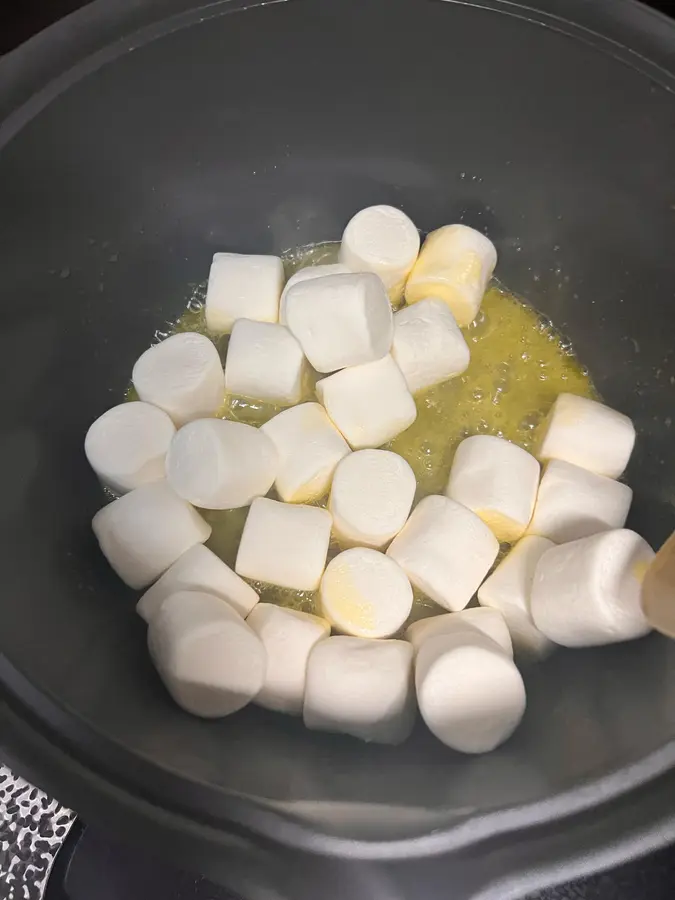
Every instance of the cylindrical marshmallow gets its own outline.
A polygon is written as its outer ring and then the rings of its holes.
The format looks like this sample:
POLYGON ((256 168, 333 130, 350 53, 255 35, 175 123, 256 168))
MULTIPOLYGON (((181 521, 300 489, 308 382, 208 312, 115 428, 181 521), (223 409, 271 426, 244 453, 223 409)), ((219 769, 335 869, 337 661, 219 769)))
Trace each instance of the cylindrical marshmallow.
POLYGON ((286 314, 285 310, 288 291, 297 284, 301 282, 334 275, 350 274, 350 270, 344 265, 338 263, 336 264, 321 264, 314 266, 309 266, 301 269, 296 272, 290 277, 285 286, 282 293, 279 308, 279 323, 286 326, 286 314))
POLYGON ((405 635, 406 639, 411 642, 416 653, 418 653, 424 642, 433 636, 468 632, 470 634, 478 632, 493 640, 508 656, 513 657, 513 647, 508 627, 503 615, 497 609, 479 608, 471 608, 457 612, 432 616, 416 621, 407 628, 405 635))
POLYGON ((274 256, 225 253, 215 253, 209 275, 205 305, 206 323, 209 330, 219 333, 229 333, 236 320, 243 318, 273 323, 278 321, 279 303, 284 281, 284 272, 282 260, 274 256))
POLYGON ((453 462, 446 491, 447 496, 475 512, 491 529, 499 541, 511 542, 517 540, 525 531, 530 521, 535 503, 539 481, 540 467, 536 459, 525 450, 504 439, 488 435, 475 435, 462 441, 457 448, 453 462))
POLYGON ((261 430, 272 440, 278 453, 279 463, 275 484, 279 496, 286 502, 305 503, 323 497, 329 490, 335 469, 339 462, 351 452, 344 438, 330 420, 322 406, 317 403, 305 403, 279 413, 262 426, 261 430))
POLYGON ((413 593, 411 585, 405 573, 394 561, 378 551, 363 547, 358 547, 342 552, 329 562, 322 578, 320 588, 320 604, 322 613, 337 630, 344 634, 367 638, 385 638, 393 635, 400 630, 407 620, 412 609, 413 593))
POLYGON ((399 209, 384 204, 362 209, 348 223, 343 234, 340 251, 340 262, 355 272, 371 271, 381 278, 393 303, 399 302, 406 280, 418 256, 420 245, 420 235, 414 223, 399 209))
POLYGON ((519 541, 478 589, 478 600, 482 607, 499 611, 506 621, 516 652, 530 658, 540 658, 546 655, 552 646, 550 642, 534 625, 530 609, 531 590, 537 563, 545 551, 555 545, 546 538, 528 534, 519 541))
POLYGON ((166 687, 176 702, 184 709, 194 715, 206 718, 217 718, 236 712, 255 698, 265 681, 266 655, 262 642, 244 620, 220 598, 201 592, 178 592, 167 597, 151 620, 148 631, 148 645, 152 659, 166 687))
POLYGON ((197 333, 185 332, 172 335, 144 352, 134 365, 132 376, 132 382, 140 399, 164 410, 172 419, 177 427, 193 420, 214 415, 224 402, 225 388, 224 373, 218 352, 214 344, 205 336, 197 333))
POLYGON ((430 298, 402 309, 394 315, 394 332, 392 355, 404 375, 409 389, 413 394, 455 377, 465 371, 469 364, 470 354, 468 345, 448 306, 440 299, 430 298))
POLYGON ((267 663, 264 685, 254 701, 259 705, 276 711, 298 715, 302 715, 309 655, 317 643, 330 635, 330 625, 326 620, 310 614, 265 603, 259 603, 248 617, 247 623, 259 637, 266 651, 267 663))
POLYGON ((655 554, 646 542, 634 532, 619 528, 548 549, 537 563, 532 589, 531 608, 534 624, 553 642, 570 647, 596 646, 641 637, 650 630, 641 606, 641 592, 642 580, 655 554))
POLYGON ((309 656, 304 708, 304 724, 310 729, 344 733, 364 740, 397 745, 408 737, 414 724, 415 712, 412 665, 413 652, 409 642, 397 640, 384 641, 342 636, 335 636, 319 642, 309 656))
POLYGON ((478 231, 459 223, 443 227, 429 234, 423 245, 418 259, 406 283, 405 294, 407 303, 412 304, 430 297, 439 298, 447 304, 460 327, 468 326, 478 313, 484 294, 497 262, 497 252, 491 241, 478 231))
POLYGON ((405 430, 415 421, 417 414, 415 402, 408 389, 403 375, 391 356, 388 355, 374 362, 345 369, 317 382, 316 387, 317 396, 325 408, 329 416, 353 449, 375 448, 383 445, 405 430))
POLYGON ((401 456, 390 451, 368 449, 354 452, 341 461, 335 470, 329 501, 329 508, 333 517, 333 533, 342 547, 359 546, 381 549, 401 530, 409 515, 416 489, 416 480, 411 467, 401 456))
POLYGON ((521 675, 512 660, 489 638, 478 633, 459 633, 433 636, 423 642, 416 659, 416 690, 420 712, 428 728, 441 742, 460 752, 476 754, 491 751, 509 738, 522 719, 526 705, 525 689, 521 675))
POLYGON ((246 424, 218 419, 201 419, 184 426, 176 435, 169 449, 166 461, 167 479, 176 493, 196 506, 208 509, 232 509, 249 505, 253 499, 266 494, 274 482, 278 468, 278 455, 270 438, 259 429, 246 424))
POLYGON ((165 599, 169 596, 178 592, 195 591, 207 593, 221 598, 245 619, 259 600, 257 592, 241 578, 214 553, 202 544, 197 544, 181 556, 141 597, 136 607, 137 612, 148 624, 165 599))
POLYGON ((84 448, 89 463, 103 484, 119 495, 142 485, 165 478, 165 457, 176 429, 167 413, 155 406, 142 402, 127 402, 109 409, 92 424, 86 434, 84 448))
POLYGON ((111 566, 123 581, 135 589, 145 588, 159 577, 184 553, 196 544, 206 541, 211 533, 211 528, 189 504, 175 494, 165 480, 136 488, 99 510, 93 518, 92 527, 102 551, 111 566))
POLYGON ((331 518, 329 511, 317 507, 283 503, 265 498, 260 498, 253 501, 246 520, 236 559, 235 571, 243 577, 301 591, 312 591, 318 588, 325 566, 330 538, 331 518))
POLYGON ((571 394, 563 393, 558 396, 542 427, 543 434, 540 440, 538 457, 542 460, 559 459, 611 478, 618 478, 627 466, 635 441, 635 428, 628 417, 594 400, 571 394))
POLYGON ((496 558, 499 550, 499 543, 490 530, 472 511, 452 500, 443 496, 433 495, 423 499, 413 511, 405 526, 389 547, 387 554, 401 566, 415 586, 438 604, 454 613, 466 607, 496 558))
POLYGON ((632 500, 633 492, 628 485, 590 471, 562 460, 551 460, 546 465, 539 488, 533 515, 527 532, 546 537, 556 543, 567 543, 599 532, 624 527, 632 500))
POLYGON ((241 397, 252 398, 279 405, 291 405, 301 402, 307 370, 307 363, 301 347, 288 329, 279 324, 253 321, 249 319, 239 319, 233 326, 228 346, 225 368, 225 386, 228 393, 241 397))
POLYGON ((336 275, 300 281, 288 290, 285 302, 285 315, 287 327, 299 342, 310 363, 318 372, 327 373, 349 366, 359 365, 377 360, 389 353, 393 338, 393 316, 387 295, 380 280, 372 273, 336 275))

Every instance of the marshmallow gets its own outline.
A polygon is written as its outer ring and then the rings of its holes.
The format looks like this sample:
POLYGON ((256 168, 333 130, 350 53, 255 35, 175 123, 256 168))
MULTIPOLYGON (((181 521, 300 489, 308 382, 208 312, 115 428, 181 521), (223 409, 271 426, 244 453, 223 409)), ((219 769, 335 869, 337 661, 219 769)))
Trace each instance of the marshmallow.
POLYGON ((432 616, 416 621, 407 628, 405 638, 412 643, 416 655, 426 640, 434 636, 459 633, 480 633, 491 639, 509 656, 513 657, 513 648, 510 634, 505 619, 498 610, 485 608, 471 608, 457 612, 432 616))
POLYGON ((420 234, 413 222, 400 210, 390 206, 381 205, 362 209, 348 223, 343 233, 339 261, 355 272, 372 272, 380 277, 394 304, 400 299, 406 279, 418 256, 420 245, 420 234))
POLYGON ((328 492, 337 463, 351 452, 347 443, 332 423, 321 405, 317 403, 306 403, 283 411, 264 424, 260 429, 274 442, 279 458, 279 464, 275 484, 279 496, 286 502, 304 503, 321 498, 328 492))
POLYGON ((168 596, 150 622, 148 632, 148 645, 152 659, 166 687, 174 699, 182 708, 196 716, 214 718, 231 714, 248 704, 260 691, 265 678, 266 656, 262 642, 244 620, 221 599, 207 593, 182 591, 168 596))
POLYGON ((340 462, 335 471, 329 502, 329 508, 333 517, 333 533, 342 547, 360 545, 376 549, 382 549, 403 527, 409 515, 416 489, 416 480, 410 465, 400 456, 390 451, 368 449, 354 452, 340 462))
POLYGON ((519 541, 478 589, 478 600, 482 607, 491 608, 500 612, 506 621, 516 652, 532 658, 540 658, 546 655, 552 646, 550 642, 534 625, 530 609, 530 598, 536 565, 544 552, 555 545, 546 538, 528 534, 519 541))
POLYGON ((650 629, 641 607, 641 586, 645 573, 655 554, 646 542, 634 532, 624 529, 604 532, 566 544, 552 547, 543 554, 536 567, 531 596, 531 609, 534 623, 550 640, 567 647, 596 646, 644 636, 650 629))
POLYGON ((273 484, 278 468, 277 452, 270 438, 259 429, 242 423, 218 419, 201 419, 184 426, 176 435, 169 449, 166 462, 167 478, 172 488, 178 495, 196 506, 208 509, 232 509, 249 505, 254 498, 266 494, 273 484))
POLYGON ((229 342, 225 367, 225 387, 230 394, 260 400, 279 405, 293 405, 301 401, 307 369, 306 361, 299 343, 283 325, 255 321, 239 318, 233 327, 229 342))
POLYGON ((370 273, 336 275, 300 281, 288 290, 285 302, 286 324, 298 341, 311 364, 317 371, 324 373, 380 359, 390 351, 393 337, 393 316, 387 295, 380 280, 370 273))
POLYGON ((462 441, 457 448, 453 461, 446 492, 447 496, 475 512, 492 530, 499 541, 511 542, 517 540, 525 531, 530 521, 536 500, 540 471, 539 463, 530 453, 505 439, 487 435, 475 435, 462 441))
POLYGON ((490 240, 479 232, 460 223, 443 227, 429 234, 423 245, 418 259, 406 283, 405 296, 409 305, 430 297, 439 298, 447 304, 459 326, 464 327, 472 322, 479 310, 484 294, 497 262, 497 252, 490 240))
POLYGON ((86 434, 84 448, 89 463, 103 484, 119 495, 142 485, 165 478, 165 456, 176 430, 171 419, 163 410, 143 402, 127 402, 109 409, 92 424, 86 434))
POLYGON ((260 706, 286 713, 301 715, 304 701, 308 657, 316 644, 330 635, 330 625, 326 620, 310 614, 265 603, 259 603, 248 617, 247 623, 259 637, 266 651, 267 667, 263 686, 255 701, 260 706))
POLYGON ((606 530, 622 528, 626 521, 634 492, 627 485, 561 460, 551 460, 547 464, 540 484, 533 516, 528 529, 529 533, 545 536, 556 543, 567 543, 606 530))
POLYGON ((430 298, 398 311, 394 316, 394 333, 392 355, 404 375, 409 389, 413 394, 454 377, 465 371, 469 364, 470 354, 468 346, 461 331, 448 307, 442 300, 430 298))
POLYGON ((404 569, 414 586, 444 608, 456 612, 466 607, 496 558, 499 550, 499 543, 490 530, 472 511, 446 497, 433 495, 423 499, 413 511, 402 531, 395 538, 386 553, 404 569))
POLYGON ((398 632, 407 620, 412 609, 413 597, 412 587, 405 573, 393 560, 374 550, 362 547, 357 547, 338 554, 327 566, 320 584, 320 604, 322 613, 337 630, 345 634, 367 638, 386 638, 398 632))
POLYGON ((236 559, 235 571, 243 577, 300 591, 312 591, 318 588, 325 566, 330 538, 331 516, 325 509, 301 505, 288 504, 260 497, 252 503, 244 528, 236 559))
POLYGON ((408 737, 414 724, 415 706, 412 673, 412 648, 407 642, 398 640, 383 641, 335 635, 318 643, 309 657, 304 707, 304 724, 310 729, 344 733, 364 740, 397 745, 408 737))
POLYGON ((522 677, 512 660, 489 638, 475 631, 433 636, 423 642, 416 659, 416 690, 420 712, 428 728, 442 743, 460 752, 476 754, 493 750, 511 735, 521 720, 526 706, 526 695, 522 677))
POLYGON ((279 308, 279 320, 280 324, 286 325, 286 300, 289 290, 297 284, 306 281, 333 275, 350 274, 350 271, 345 265, 339 264, 321 264, 314 266, 310 266, 300 269, 291 276, 284 288, 281 296, 279 308))
POLYGON ((542 460, 559 459, 611 478, 618 478, 627 466, 635 441, 635 428, 628 417, 600 403, 577 395, 563 393, 558 396, 543 426, 544 430, 540 443, 538 456, 542 460))
POLYGON ((214 415, 224 402, 225 384, 223 369, 217 349, 207 337, 196 333, 186 332, 173 335, 146 350, 133 366, 132 381, 140 400, 153 404, 168 413, 177 427, 195 419, 214 415))
POLYGON ((282 260, 275 256, 216 253, 213 258, 209 276, 205 303, 206 323, 208 330, 219 333, 229 333, 235 321, 241 318, 271 323, 278 322, 279 303, 284 281, 284 272, 282 260))
POLYGON ((242 579, 214 553, 202 544, 197 544, 181 556, 141 597, 136 607, 136 611, 145 621, 149 623, 165 599, 175 593, 189 591, 203 592, 222 598, 237 613, 246 618, 257 603, 259 598, 255 590, 242 579))
POLYGON ((381 446, 395 437, 410 426, 416 419, 417 409, 400 370, 391 356, 388 355, 374 362, 345 369, 317 382, 316 391, 329 416, 354 450, 381 446))
POLYGON ((103 553, 111 566, 122 580, 134 589, 145 588, 162 574, 184 553, 196 544, 206 541, 211 533, 211 528, 192 507, 173 492, 166 481, 162 480, 135 489, 99 510, 92 519, 92 527, 103 553))

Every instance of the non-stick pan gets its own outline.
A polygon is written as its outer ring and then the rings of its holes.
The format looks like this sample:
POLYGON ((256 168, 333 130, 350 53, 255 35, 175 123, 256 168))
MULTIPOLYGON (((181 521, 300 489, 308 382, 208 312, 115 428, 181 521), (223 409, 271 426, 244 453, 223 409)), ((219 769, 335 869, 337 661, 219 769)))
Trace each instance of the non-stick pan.
POLYGON ((195 720, 173 706, 147 660, 143 622, 133 614, 134 597, 113 577, 93 544, 89 521, 103 499, 81 449, 87 424, 123 396, 133 362, 206 274, 214 250, 273 252, 311 241, 335 239, 356 209, 378 202, 401 206, 425 231, 458 219, 488 232, 500 252, 499 276, 567 332, 607 402, 633 417, 639 434, 628 478, 636 493, 631 525, 657 545, 675 526, 675 24, 633 2, 465 0, 292 0, 276 3, 99 0, 29 42, 0 63, 0 477, 0 743, 6 758, 90 819, 221 880, 251 898, 515 898, 531 887, 635 854, 675 836, 675 644, 659 637, 599 650, 561 651, 526 673, 530 707, 520 731, 497 752, 475 759, 454 754, 422 730, 400 748, 387 748, 305 731, 298 721, 252 708, 218 723, 195 720))

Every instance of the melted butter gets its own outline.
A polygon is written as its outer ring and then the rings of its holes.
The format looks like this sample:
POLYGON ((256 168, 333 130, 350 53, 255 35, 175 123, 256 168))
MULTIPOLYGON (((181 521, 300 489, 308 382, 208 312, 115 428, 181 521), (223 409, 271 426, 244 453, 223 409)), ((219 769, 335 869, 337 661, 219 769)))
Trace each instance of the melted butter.
POLYGON ((494 283, 486 292, 478 317, 463 331, 471 352, 470 365, 463 375, 416 395, 418 414, 416 422, 387 446, 406 458, 414 470, 418 483, 418 498, 444 490, 457 444, 467 436, 483 433, 503 437, 532 452, 537 430, 559 393, 566 392, 592 397, 596 395, 588 374, 573 353, 570 345, 535 309, 494 283))
MULTIPOLYGON (((472 434, 490 434, 503 437, 531 451, 535 448, 538 430, 558 394, 564 392, 597 398, 587 370, 578 362, 569 343, 533 308, 494 282, 486 293, 478 317, 463 331, 471 352, 471 363, 463 375, 416 395, 418 415, 414 424, 385 447, 399 454, 409 462, 418 481, 417 500, 428 494, 444 492, 457 443, 472 434)), ((201 511, 214 530, 207 545, 233 568, 248 509, 219 511, 201 511)), ((168 333, 195 331, 211 337, 225 361, 228 337, 211 334, 206 327, 203 307, 204 285, 197 285, 186 311, 168 333)), ((282 408, 246 398, 227 396, 219 413, 221 417, 260 426, 282 408)), ((316 244, 285 253, 284 259, 287 277, 304 266, 336 262, 338 244, 316 244)), ((299 592, 251 581, 263 600, 308 612, 318 612, 313 592, 299 592)), ((416 590, 412 620, 443 611, 416 590)), ((328 558, 335 556, 340 548, 332 541, 328 558)), ((307 387, 307 399, 313 399, 311 382, 307 387)), ((504 543, 498 560, 510 549, 504 543)), ((326 497, 312 505, 326 506, 326 497)), ((130 388, 128 399, 137 399, 130 388)))
POLYGON ((641 584, 643 581, 649 568, 650 563, 644 560, 635 562, 631 568, 631 573, 636 580, 641 584))

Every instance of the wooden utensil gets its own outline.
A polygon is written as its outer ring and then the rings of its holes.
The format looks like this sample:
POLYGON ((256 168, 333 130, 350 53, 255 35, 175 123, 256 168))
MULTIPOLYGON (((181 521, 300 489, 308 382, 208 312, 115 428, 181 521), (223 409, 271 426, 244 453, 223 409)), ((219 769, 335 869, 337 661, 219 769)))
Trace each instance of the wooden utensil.
POLYGON ((651 626, 668 637, 675 638, 675 531, 662 546, 647 570, 643 580, 641 600, 644 613, 651 626))

